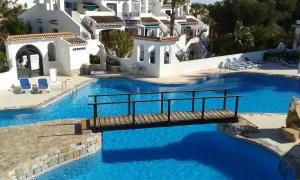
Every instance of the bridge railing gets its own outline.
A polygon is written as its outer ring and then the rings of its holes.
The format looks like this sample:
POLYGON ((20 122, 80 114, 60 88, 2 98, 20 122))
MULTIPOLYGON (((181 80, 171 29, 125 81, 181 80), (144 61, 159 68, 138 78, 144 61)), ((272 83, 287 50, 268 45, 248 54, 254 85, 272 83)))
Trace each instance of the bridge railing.
POLYGON ((208 99, 224 99, 223 103, 223 107, 224 111, 226 109, 227 99, 231 98, 235 98, 235 105, 234 118, 237 119, 237 118, 239 99, 242 96, 236 95, 230 95, 232 96, 227 95, 228 88, 224 90, 206 90, 184 91, 175 91, 155 92, 135 93, 131 94, 127 93, 121 94, 110 94, 92 95, 88 96, 90 97, 94 97, 94 101, 95 102, 87 104, 93 106, 94 121, 94 124, 96 124, 96 119, 98 115, 98 106, 102 105, 123 104, 128 104, 128 115, 132 115, 133 124, 135 124, 136 110, 136 104, 138 103, 157 102, 161 102, 161 113, 164 113, 164 102, 168 101, 167 106, 168 109, 167 113, 168 117, 168 122, 170 122, 171 117, 171 102, 174 101, 191 100, 192 102, 192 107, 191 112, 195 111, 195 100, 202 100, 201 119, 202 120, 204 120, 204 116, 206 101, 208 99), (97 102, 97 97, 102 96, 124 96, 124 95, 128 96, 128 101, 106 102, 97 102), (161 98, 160 99, 148 100, 131 100, 131 96, 134 95, 139 95, 142 94, 161 94, 161 98), (165 99, 163 94, 170 93, 178 93, 180 92, 190 92, 192 93, 192 97, 186 98, 169 98, 165 99), (224 92, 224 96, 213 96, 199 97, 195 97, 196 92, 207 92, 210 91, 222 91, 224 92), (132 114, 131 111, 131 103, 132 105, 132 114))
MULTIPOLYGON (((132 97, 132 96, 139 95, 160 94, 161 99, 164 99, 164 95, 166 94, 177 93, 191 93, 192 97, 195 98, 196 94, 196 93, 205 92, 223 92, 224 98, 223 105, 223 109, 226 109, 226 97, 224 96, 227 96, 228 92, 231 89, 225 88, 227 89, 215 89, 197 90, 189 90, 171 91, 167 91, 149 92, 129 93, 110 94, 101 94, 91 95, 87 96, 90 97, 94 98, 94 103, 95 103, 99 102, 97 101, 98 97, 103 97, 122 96, 127 96, 128 104, 128 113, 130 116, 131 112, 130 113, 131 109, 129 101, 131 101, 132 97)), ((161 114, 163 111, 163 105, 164 101, 161 101, 161 114)), ((194 111, 194 99, 193 99, 192 100, 192 111, 194 111)))

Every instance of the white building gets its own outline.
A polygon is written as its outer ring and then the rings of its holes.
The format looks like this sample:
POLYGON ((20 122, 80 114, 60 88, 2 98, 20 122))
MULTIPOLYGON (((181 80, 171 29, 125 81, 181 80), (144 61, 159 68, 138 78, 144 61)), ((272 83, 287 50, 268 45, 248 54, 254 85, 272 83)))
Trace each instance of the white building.
POLYGON ((13 71, 15 75, 13 79, 16 80, 23 77, 29 77, 49 75, 49 68, 56 68, 59 75, 69 75, 79 74, 82 64, 89 63, 89 54, 87 51, 87 41, 81 38, 70 32, 65 33, 55 33, 33 34, 25 35, 9 36, 6 41, 7 58, 11 64, 10 71, 13 71))
MULTIPOLYGON (((148 0, 81 0, 77 1, 71 0, 35 0, 36 4, 22 14, 19 18, 31 26, 32 33, 55 32, 72 32, 86 39, 92 38, 101 40, 109 31, 118 30, 125 30, 137 35, 154 36, 168 36, 170 32, 170 18, 171 8, 170 1, 148 0)), ((202 30, 208 28, 198 19, 189 15, 190 4, 189 2, 182 6, 176 6, 175 27, 175 33, 177 37, 184 34, 193 34, 195 38, 202 30), (189 25, 192 20, 193 22, 193 28, 189 25)))

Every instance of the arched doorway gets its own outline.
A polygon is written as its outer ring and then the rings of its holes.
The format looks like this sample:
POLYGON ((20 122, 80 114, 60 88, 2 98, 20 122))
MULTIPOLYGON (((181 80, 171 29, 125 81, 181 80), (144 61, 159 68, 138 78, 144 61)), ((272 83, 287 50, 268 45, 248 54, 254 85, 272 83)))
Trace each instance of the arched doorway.
POLYGON ((43 63, 42 56, 38 48, 32 45, 26 45, 21 48, 18 51, 16 55, 16 60, 17 68, 18 78, 29 77, 33 77, 40 76, 44 75, 43 68, 43 63))
POLYGON ((129 17, 129 4, 126 2, 124 2, 122 8, 123 16, 127 17, 128 15, 129 17))

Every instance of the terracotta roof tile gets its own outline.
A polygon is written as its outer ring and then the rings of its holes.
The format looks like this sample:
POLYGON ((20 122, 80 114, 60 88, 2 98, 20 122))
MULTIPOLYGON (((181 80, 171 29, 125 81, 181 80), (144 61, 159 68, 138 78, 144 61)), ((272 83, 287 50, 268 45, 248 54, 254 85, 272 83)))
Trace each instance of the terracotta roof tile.
POLYGON ((162 37, 148 36, 134 35, 133 38, 136 39, 144 40, 153 41, 168 42, 177 41, 178 39, 179 38, 172 36, 174 37, 162 37))
POLYGON ((200 23, 196 20, 192 18, 187 18, 186 21, 188 25, 196 25, 200 23))
POLYGON ((86 41, 78 37, 65 37, 67 38, 63 38, 63 39, 72 45, 85 45, 88 43, 86 41))
POLYGON ((112 24, 125 25, 125 22, 120 18, 116 16, 91 16, 89 17, 93 19, 99 24, 112 24))
POLYGON ((58 33, 50 33, 34 34, 19 35, 15 35, 9 36, 7 37, 6 41, 22 41, 26 40, 43 39, 51 39, 61 37, 74 37, 75 35, 73 33, 69 32, 60 32, 58 33))
POLYGON ((148 25, 159 24, 159 22, 155 19, 151 17, 143 17, 142 16, 141 21, 143 25, 148 25))

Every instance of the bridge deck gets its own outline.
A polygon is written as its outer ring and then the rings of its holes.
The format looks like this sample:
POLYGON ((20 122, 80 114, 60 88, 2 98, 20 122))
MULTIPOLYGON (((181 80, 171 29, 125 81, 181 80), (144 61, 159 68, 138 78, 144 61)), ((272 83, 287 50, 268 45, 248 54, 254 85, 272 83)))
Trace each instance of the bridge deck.
POLYGON ((83 130, 88 130, 90 129, 98 131, 124 130, 129 129, 148 128, 159 127, 171 126, 186 125, 198 124, 221 123, 233 123, 238 121, 234 113, 230 111, 222 109, 223 110, 208 110, 204 111, 204 116, 202 120, 202 111, 184 112, 174 112, 170 113, 170 119, 168 122, 168 113, 149 114, 135 115, 135 121, 133 121, 133 115, 116 116, 98 117, 96 119, 96 130, 94 127, 94 117, 87 120, 82 120, 81 125, 83 130))

